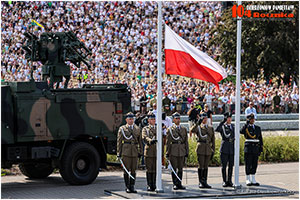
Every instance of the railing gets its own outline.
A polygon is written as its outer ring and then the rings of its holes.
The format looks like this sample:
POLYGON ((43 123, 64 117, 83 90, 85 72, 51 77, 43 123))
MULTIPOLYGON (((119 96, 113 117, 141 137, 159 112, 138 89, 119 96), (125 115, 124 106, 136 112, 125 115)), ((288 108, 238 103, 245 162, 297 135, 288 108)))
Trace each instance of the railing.
MULTIPOLYGON (((260 126, 263 131, 278 130, 299 130, 299 114, 297 113, 293 113, 291 114, 258 114, 257 117, 255 124, 259 126, 260 126)), ((218 125, 223 119, 223 115, 213 115, 213 124, 214 130, 218 125)), ((188 125, 188 116, 181 116, 181 120, 182 124, 183 125, 187 128, 189 128, 188 125)), ((240 126, 242 127, 246 122, 246 116, 242 113, 240 120, 240 126)), ((234 114, 233 116, 233 124, 234 122, 234 114)))

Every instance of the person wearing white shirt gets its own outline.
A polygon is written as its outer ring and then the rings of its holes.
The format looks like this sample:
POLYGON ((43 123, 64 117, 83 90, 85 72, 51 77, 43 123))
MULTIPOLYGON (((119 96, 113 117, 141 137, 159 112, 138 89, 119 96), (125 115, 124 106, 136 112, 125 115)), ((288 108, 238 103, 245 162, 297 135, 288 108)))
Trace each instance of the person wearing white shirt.
POLYGON ((213 96, 209 93, 210 94, 206 94, 204 98, 206 99, 206 103, 208 106, 210 111, 212 108, 211 107, 213 96))
POLYGON ((257 119, 257 114, 256 109, 252 106, 254 106, 253 102, 250 102, 249 104, 249 108, 248 106, 245 111, 245 115, 247 116, 252 113, 254 114, 254 118, 257 119))
POLYGON ((297 110, 299 99, 299 95, 297 93, 299 92, 293 92, 291 95, 293 107, 293 112, 297 112, 297 110))

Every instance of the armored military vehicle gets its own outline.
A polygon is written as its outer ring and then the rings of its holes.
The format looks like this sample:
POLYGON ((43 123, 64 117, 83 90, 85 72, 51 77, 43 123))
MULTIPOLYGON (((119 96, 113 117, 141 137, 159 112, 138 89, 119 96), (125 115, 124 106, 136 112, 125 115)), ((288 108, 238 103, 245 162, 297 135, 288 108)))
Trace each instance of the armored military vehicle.
POLYGON ((68 73, 63 72, 59 69, 64 66, 65 61, 76 62, 78 66, 86 57, 76 53, 80 52, 76 48, 83 48, 72 33, 46 33, 47 37, 36 38, 29 34, 27 44, 24 48, 31 61, 36 61, 40 60, 44 63, 43 70, 50 75, 50 85, 46 80, 42 82, 36 82, 32 79, 28 82, 6 82, 1 84, 1 110, 2 168, 8 168, 17 163, 22 173, 29 178, 46 178, 57 168, 65 182, 76 185, 88 184, 94 181, 98 174, 100 168, 106 168, 107 154, 116 154, 117 129, 124 121, 124 114, 130 111, 130 91, 126 85, 120 84, 87 84, 80 88, 73 88, 53 89, 54 81, 61 80, 61 76, 68 73), (53 54, 56 59, 58 54, 62 54, 59 59, 53 60, 53 54), (70 38, 78 44, 74 46, 70 38))

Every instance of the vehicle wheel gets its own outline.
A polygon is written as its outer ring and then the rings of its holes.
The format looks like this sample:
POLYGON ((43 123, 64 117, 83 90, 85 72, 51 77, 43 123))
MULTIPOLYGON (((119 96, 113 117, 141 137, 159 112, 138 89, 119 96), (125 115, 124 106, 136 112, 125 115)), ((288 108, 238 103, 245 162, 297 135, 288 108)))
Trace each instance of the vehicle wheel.
POLYGON ((51 163, 21 163, 20 165, 19 163, 19 168, 23 175, 24 175, 32 179, 41 179, 46 178, 52 173, 54 169, 51 165, 51 163))
POLYGON ((87 143, 82 142, 78 142, 70 145, 66 150, 61 160, 60 173, 63 179, 70 184, 75 185, 80 185, 89 184, 93 182, 96 178, 99 172, 100 160, 97 150, 91 145, 87 143))

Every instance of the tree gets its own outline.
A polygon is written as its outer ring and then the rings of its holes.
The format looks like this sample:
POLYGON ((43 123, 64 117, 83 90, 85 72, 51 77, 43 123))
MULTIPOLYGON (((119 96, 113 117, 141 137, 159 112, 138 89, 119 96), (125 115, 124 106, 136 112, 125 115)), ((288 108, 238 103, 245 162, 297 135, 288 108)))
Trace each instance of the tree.
MULTIPOLYGON (((264 20, 247 19, 243 17, 242 26, 242 31, 241 74, 242 78, 258 78, 262 68, 263 70, 263 76, 267 79, 284 74, 283 81, 288 84, 291 75, 296 80, 298 79, 299 69, 298 62, 299 64, 299 24, 298 17, 299 2, 268 2, 267 4, 286 5, 294 5, 294 11, 293 9, 294 18, 290 19, 274 20, 268 18, 264 20)), ((236 20, 232 16, 232 12, 231 7, 223 11, 221 22, 212 31, 213 36, 209 45, 215 44, 219 46, 222 52, 218 58, 220 63, 224 63, 225 66, 232 65, 235 69, 236 63, 236 30, 237 26, 236 20)), ((259 2, 244 2, 244 8, 249 4, 266 4, 265 2, 259 2)), ((282 11, 269 11, 277 13, 282 11)))

